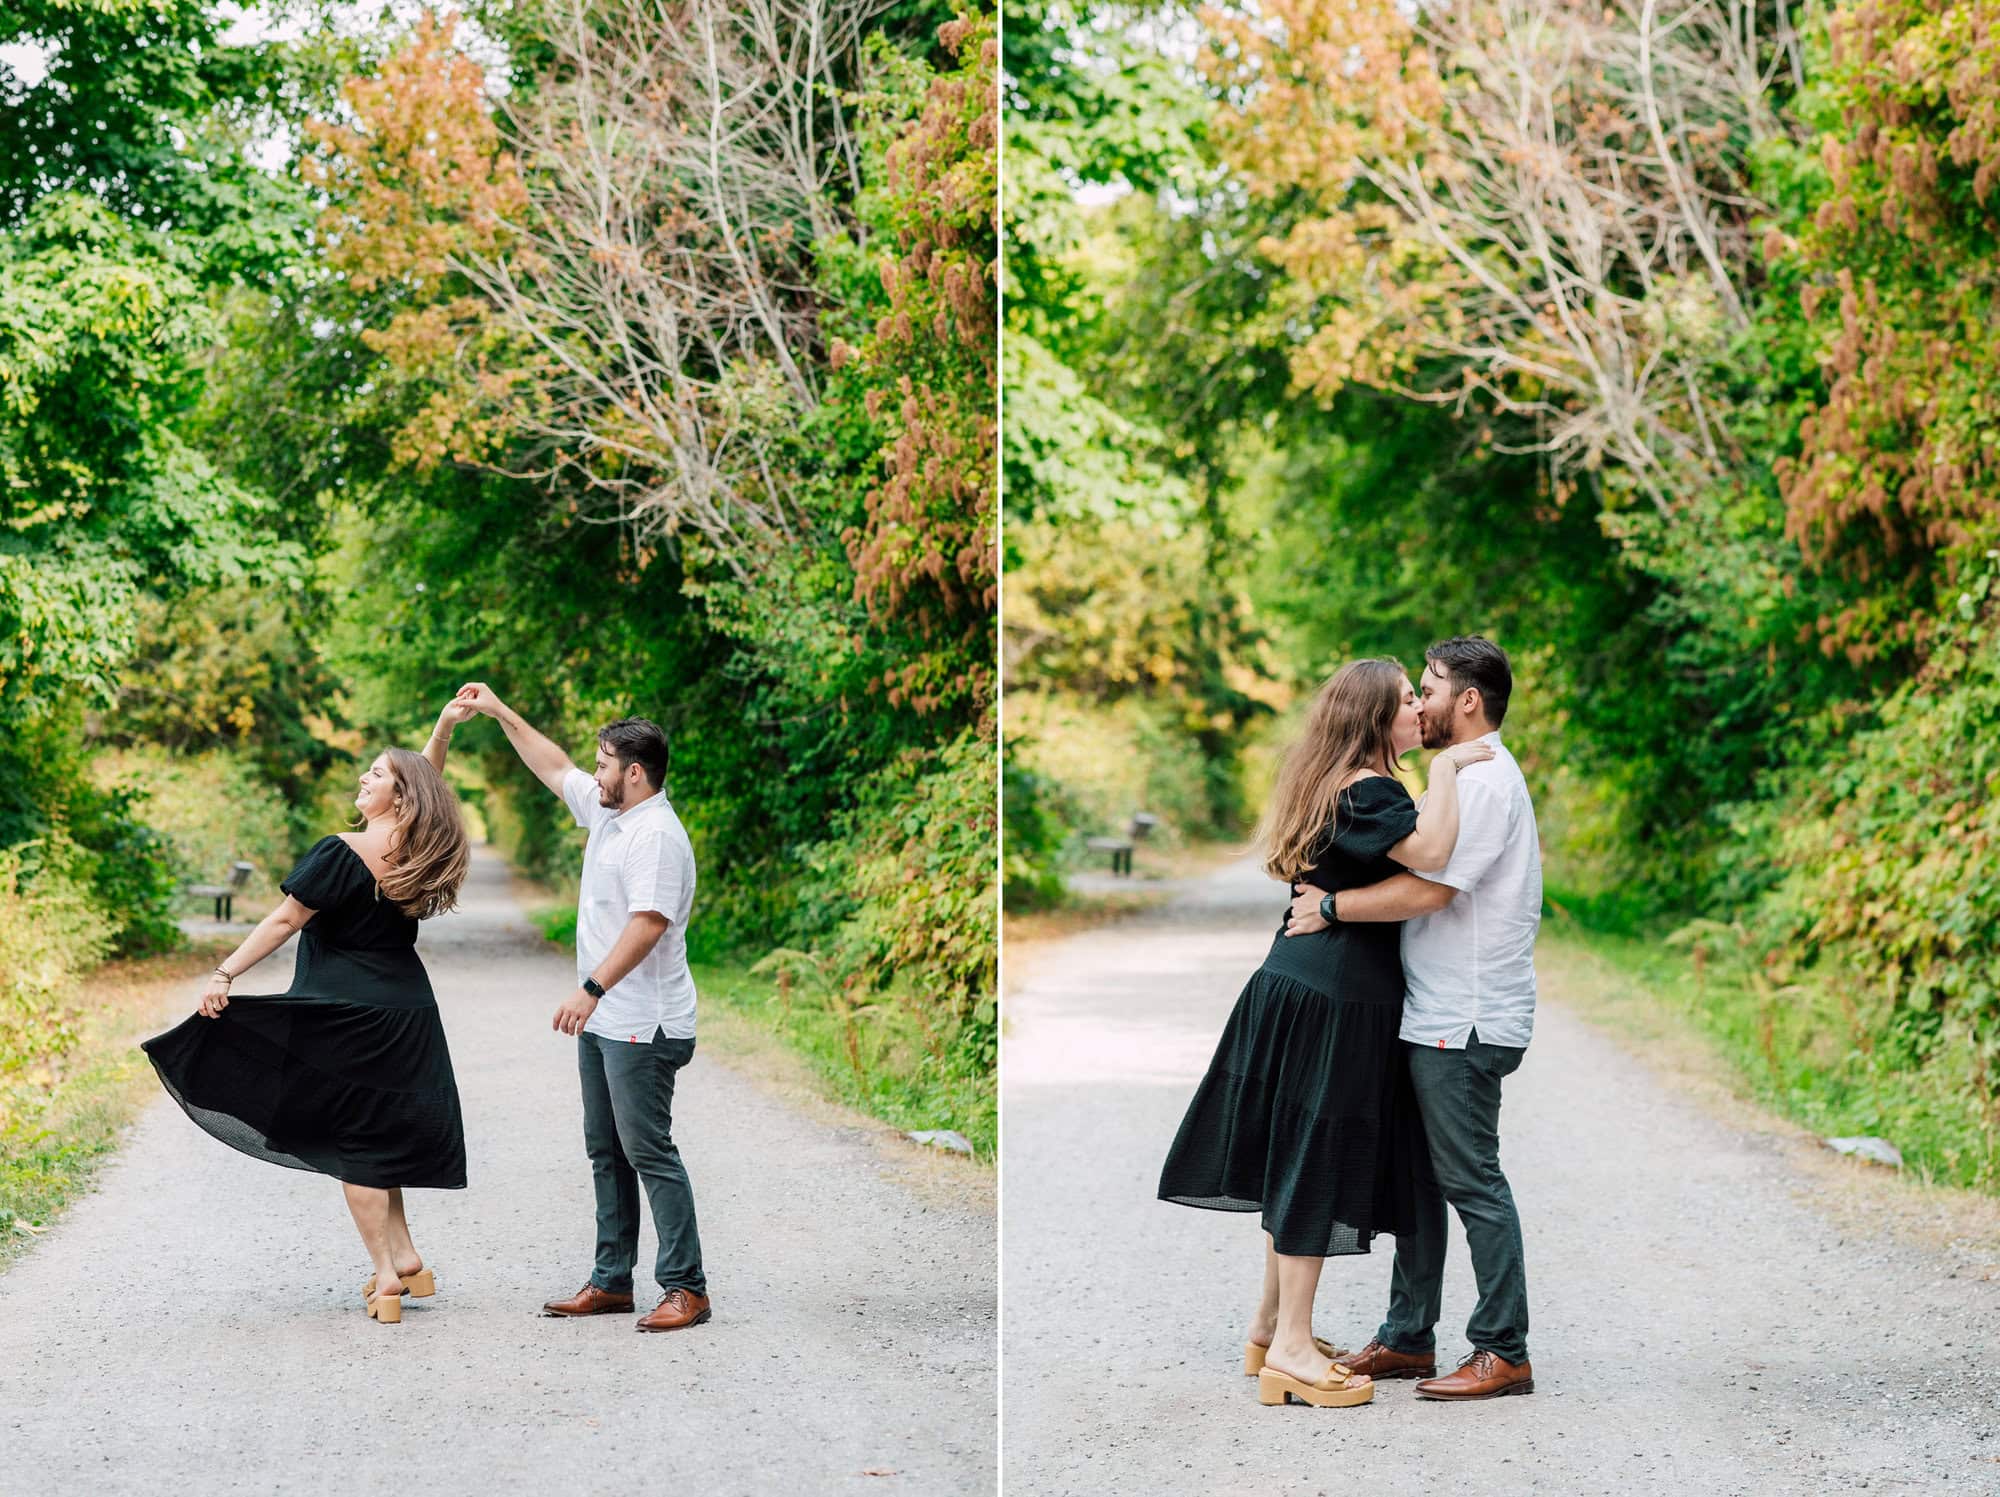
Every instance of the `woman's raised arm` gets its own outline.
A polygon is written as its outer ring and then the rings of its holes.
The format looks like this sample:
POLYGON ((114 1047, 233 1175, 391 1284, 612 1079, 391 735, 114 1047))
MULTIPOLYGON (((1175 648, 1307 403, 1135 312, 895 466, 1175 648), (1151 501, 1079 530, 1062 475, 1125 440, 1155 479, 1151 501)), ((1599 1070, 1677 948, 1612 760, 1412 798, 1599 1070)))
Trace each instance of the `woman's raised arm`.
POLYGON ((469 703, 454 697, 442 710, 432 733, 421 754, 438 772, 443 773, 451 735, 456 726, 468 719, 477 710, 469 703))
POLYGON ((1458 841, 1459 809, 1455 775, 1460 768, 1495 757, 1490 745, 1475 740, 1444 749, 1430 762, 1428 792, 1414 832, 1389 849, 1389 858, 1414 871, 1438 871, 1446 866, 1458 841))

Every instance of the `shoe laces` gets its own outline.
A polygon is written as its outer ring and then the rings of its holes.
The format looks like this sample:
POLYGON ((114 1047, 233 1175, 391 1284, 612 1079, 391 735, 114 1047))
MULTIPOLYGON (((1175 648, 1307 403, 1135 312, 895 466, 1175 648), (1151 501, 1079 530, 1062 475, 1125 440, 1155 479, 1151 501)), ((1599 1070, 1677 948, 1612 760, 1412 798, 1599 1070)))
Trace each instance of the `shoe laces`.
POLYGON ((1492 1375, 1496 1370, 1494 1366, 1495 1354, 1485 1349, 1476 1349, 1460 1360, 1458 1366, 1461 1370, 1471 1365, 1481 1377, 1492 1375))

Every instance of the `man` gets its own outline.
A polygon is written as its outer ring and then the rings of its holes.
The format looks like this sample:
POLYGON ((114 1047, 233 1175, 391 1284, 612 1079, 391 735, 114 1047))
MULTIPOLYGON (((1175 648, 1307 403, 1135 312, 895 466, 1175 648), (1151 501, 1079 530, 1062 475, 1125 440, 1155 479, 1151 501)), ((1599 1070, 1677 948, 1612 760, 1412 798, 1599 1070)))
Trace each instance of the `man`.
POLYGON ((1428 1139, 1435 1180, 1421 1204, 1416 1232, 1397 1240, 1388 1317, 1362 1351, 1334 1353, 1335 1361, 1374 1378, 1417 1377, 1420 1397, 1465 1400, 1532 1392, 1526 1280, 1518 1213, 1497 1155, 1502 1081, 1519 1066, 1531 1036, 1536 994, 1533 949, 1543 899, 1538 831, 1525 780, 1499 736, 1513 682, 1505 652, 1480 637, 1450 639, 1428 649, 1419 694, 1424 747, 1435 750, 1476 739, 1492 745, 1494 759, 1465 767, 1458 775, 1461 832, 1446 868, 1423 877, 1412 873, 1322 899, 1319 889, 1296 884, 1292 929, 1323 929, 1329 916, 1346 922, 1402 921, 1406 996, 1400 1033, 1428 1139), (1446 1202, 1456 1211, 1467 1235, 1480 1298, 1466 1329, 1472 1352, 1452 1375, 1436 1378, 1435 1326, 1439 1316, 1447 1233, 1446 1202))
POLYGON ((696 884, 692 845, 662 790, 668 755, 665 736, 654 722, 624 718, 599 730, 594 776, 585 774, 482 683, 469 683, 457 695, 498 722, 521 759, 588 831, 576 931, 578 988, 557 1008, 552 1027, 577 1038, 586 1149, 595 1179, 597 1257, 589 1283, 573 1295, 543 1305, 551 1316, 580 1316, 630 1311, 639 1226, 638 1183, 644 1181, 658 1240, 655 1276, 664 1297, 636 1323, 639 1331, 673 1331, 711 1318, 690 1184, 670 1131, 674 1078, 695 1051, 696 992, 687 962, 685 933, 696 884))

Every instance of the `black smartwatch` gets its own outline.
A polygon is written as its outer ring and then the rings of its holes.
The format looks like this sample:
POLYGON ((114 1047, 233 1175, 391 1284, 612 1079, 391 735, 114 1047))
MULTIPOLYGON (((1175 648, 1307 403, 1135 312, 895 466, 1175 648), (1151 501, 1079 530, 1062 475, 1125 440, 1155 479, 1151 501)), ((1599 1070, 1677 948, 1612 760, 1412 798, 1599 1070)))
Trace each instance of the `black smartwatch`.
POLYGON ((605 990, 594 978, 587 976, 582 981, 580 985, 583 990, 594 998, 600 999, 604 996, 605 990))
POLYGON ((1319 911, 1323 919, 1330 925, 1340 923, 1336 905, 1336 897, 1334 893, 1326 893, 1319 903, 1319 911))

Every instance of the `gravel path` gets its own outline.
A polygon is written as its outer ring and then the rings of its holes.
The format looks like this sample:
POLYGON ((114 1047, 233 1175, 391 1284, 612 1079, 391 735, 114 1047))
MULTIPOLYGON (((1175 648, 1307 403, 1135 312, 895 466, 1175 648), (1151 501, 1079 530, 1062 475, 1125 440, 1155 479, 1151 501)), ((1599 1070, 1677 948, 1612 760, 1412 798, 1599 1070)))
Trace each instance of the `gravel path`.
MULTIPOLYGON (((1285 896, 1246 861, 1181 889, 1162 907, 1009 959, 1004 1077, 1004 1478, 1007 1497, 1354 1492, 1665 1493, 2000 1492, 2000 1284, 1955 1276, 1953 1262, 1912 1247, 1846 1237, 1802 1197, 1800 1175, 1769 1140, 1714 1121, 1545 994, 1528 1060, 1507 1086, 1502 1155, 1524 1217, 1536 1394, 1461 1407, 1417 1401, 1408 1382, 1383 1383, 1373 1404, 1355 1410, 1263 1409, 1240 1369, 1241 1330, 1261 1281, 1257 1219, 1170 1206, 1153 1199, 1161 1160, 1238 991, 1264 952, 1285 896)), ((1372 1334, 1385 1309, 1392 1243, 1370 1256, 1329 1262, 1318 1296, 1318 1333, 1350 1346, 1372 1334)), ((1443 1366, 1455 1364, 1475 1293, 1456 1218, 1439 1341, 1443 1366)))
MULTIPOLYGON (((211 1140, 164 1098, 147 1110, 97 1189, 0 1281, 0 1491, 7 1493, 467 1493, 991 1493, 995 1478, 995 1227, 990 1213, 912 1191, 879 1128, 828 1126, 699 1053, 676 1087, 675 1129, 695 1185, 715 1320, 686 1332, 639 1336, 626 1315, 567 1322, 538 1316, 541 1301, 588 1278, 594 1222, 572 1042, 550 1032, 550 1015, 574 982, 571 963, 524 924, 496 858, 477 858, 462 912, 426 925, 420 947, 439 995, 463 1099, 473 1183, 465 1192, 410 1192, 412 1229, 440 1279, 435 1299, 408 1302, 400 1328, 367 1321, 357 1291, 369 1268, 333 1181, 262 1165, 211 1140)), ((651 1307, 652 1233, 642 1236, 640 1297, 651 1307)), ((282 956, 255 974, 264 992, 281 987, 282 956)))

